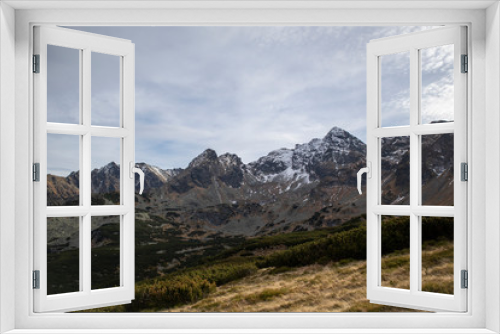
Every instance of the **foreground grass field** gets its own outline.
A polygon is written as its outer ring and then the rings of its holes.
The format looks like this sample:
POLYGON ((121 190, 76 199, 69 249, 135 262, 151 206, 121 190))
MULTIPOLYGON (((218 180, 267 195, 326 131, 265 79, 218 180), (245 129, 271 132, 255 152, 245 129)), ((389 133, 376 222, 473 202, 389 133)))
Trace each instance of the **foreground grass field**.
MULTIPOLYGON (((207 256, 190 266, 169 271, 155 277, 136 282, 135 300, 129 304, 90 310, 85 312, 199 312, 277 312, 281 311, 296 312, 327 312, 406 311, 402 309, 369 304, 366 298, 366 221, 360 216, 340 226, 329 229, 292 233, 249 239, 212 256, 207 256)), ((453 221, 446 218, 427 218, 422 220, 422 274, 424 291, 453 294, 453 221)), ((407 289, 409 285, 409 217, 396 217, 382 221, 382 286, 407 289)))
MULTIPOLYGON (((219 287, 207 297, 193 304, 164 310, 164 312, 415 312, 415 310, 372 304, 366 298, 366 261, 353 261, 346 263, 331 263, 324 265, 315 264, 297 268, 267 268, 261 269, 251 275, 219 287)), ((453 293, 453 246, 451 242, 439 242, 426 245, 424 252, 424 290, 453 293)), ((393 287, 408 288, 409 256, 407 250, 389 254, 383 258, 384 281, 391 282, 393 287)))

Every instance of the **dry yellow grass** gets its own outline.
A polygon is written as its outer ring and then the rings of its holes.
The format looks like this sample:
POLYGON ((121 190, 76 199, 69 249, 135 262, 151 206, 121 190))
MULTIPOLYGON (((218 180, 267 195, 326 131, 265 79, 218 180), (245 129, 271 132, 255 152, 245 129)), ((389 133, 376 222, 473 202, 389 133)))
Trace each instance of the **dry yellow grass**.
POLYGON ((453 243, 445 243, 441 242, 436 245, 426 247, 422 251, 422 291, 453 294, 454 277, 453 254, 453 243))
MULTIPOLYGON (((206 298, 194 304, 170 309, 163 312, 402 312, 415 310, 371 304, 366 298, 366 261, 355 261, 345 264, 312 265, 288 270, 281 272, 268 268, 260 270, 255 274, 217 288, 217 291, 206 298)), ((427 273, 447 272, 445 276, 433 275, 432 285, 444 293, 449 287, 449 274, 452 263, 448 258, 453 243, 426 248, 426 258, 442 259, 434 262, 424 260, 427 273)), ((392 254, 383 258, 384 277, 382 282, 390 282, 384 286, 392 286, 400 288, 408 287, 403 278, 407 277, 407 265, 409 261, 408 253, 403 252, 398 254, 392 254)), ((428 275, 427 281, 431 280, 428 275)))

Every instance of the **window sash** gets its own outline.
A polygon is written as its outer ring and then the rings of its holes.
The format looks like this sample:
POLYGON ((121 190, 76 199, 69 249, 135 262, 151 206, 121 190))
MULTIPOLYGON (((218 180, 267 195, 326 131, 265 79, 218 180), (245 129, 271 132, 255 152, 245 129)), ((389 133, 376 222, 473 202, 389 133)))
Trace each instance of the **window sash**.
POLYGON ((34 109, 35 113, 34 132, 34 161, 40 163, 40 182, 34 183, 34 270, 40 270, 40 289, 33 289, 35 312, 68 311, 92 308, 105 305, 129 303, 134 297, 134 203, 134 182, 130 175, 130 162, 134 162, 134 83, 133 79, 134 63, 134 45, 128 41, 61 28, 39 26, 35 28, 34 45, 34 53, 40 55, 40 73, 34 74, 34 109), (47 45, 53 45, 80 50, 80 100, 80 124, 47 123, 47 45), (47 240, 47 217, 79 217, 79 280, 80 288, 78 292, 48 295, 47 240), (79 162, 80 177, 79 206, 47 207, 47 134, 62 134, 79 136, 80 147, 79 162), (116 128, 91 125, 91 52, 115 55, 120 57, 120 127, 116 128), (91 285, 92 268, 91 263, 91 222, 93 216, 119 215, 120 221, 120 287, 92 290, 91 285), (120 205, 91 206, 91 141, 94 136, 100 136, 120 139, 120 205))
POLYGON ((367 180, 367 297, 373 303, 428 310, 465 312, 467 308, 467 289, 461 289, 460 275, 461 269, 467 269, 467 182, 461 182, 458 168, 462 162, 467 162, 466 81, 466 75, 460 73, 461 54, 467 54, 465 40, 466 32, 465 27, 454 26, 371 41, 367 47, 367 160, 372 166, 372 177, 367 180), (419 50, 431 47, 454 44, 454 122, 442 124, 420 124, 420 63, 419 50), (422 216, 454 217, 454 295, 449 295, 420 291, 421 283, 421 220, 422 216), (420 153, 421 147, 420 135, 442 133, 454 133, 454 207, 440 207, 420 205, 421 174, 422 158, 420 153), (380 61, 381 56, 401 52, 410 52, 410 124, 406 126, 381 128, 380 61), (381 218, 382 214, 410 216, 410 290, 381 287, 381 270, 382 253, 381 218), (410 136, 410 205, 381 205, 381 151, 380 138, 394 136, 410 136))

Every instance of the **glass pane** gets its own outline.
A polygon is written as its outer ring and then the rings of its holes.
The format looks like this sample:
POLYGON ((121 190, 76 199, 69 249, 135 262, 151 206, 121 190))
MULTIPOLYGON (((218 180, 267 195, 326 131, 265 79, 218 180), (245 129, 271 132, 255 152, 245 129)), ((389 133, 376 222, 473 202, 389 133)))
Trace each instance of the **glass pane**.
POLYGON ((395 54, 381 56, 380 64, 381 86, 381 124, 383 127, 396 126, 405 126, 410 124, 410 75, 409 71, 410 65, 409 51, 395 54))
POLYGON ((91 69, 92 73, 91 88, 91 106, 92 114, 91 112, 92 125, 120 127, 120 57, 116 56, 92 52, 91 60, 92 64, 91 69))
POLYGON ((389 137, 381 139, 381 205, 408 205, 410 200, 410 140, 409 136, 402 136, 400 137, 389 137))
POLYGON ((436 135, 425 135, 421 137, 422 149, 422 205, 429 205, 450 206, 454 205, 454 134, 438 134, 436 135))
POLYGON ((47 136, 47 206, 75 206, 80 205, 79 194, 79 174, 80 142, 80 137, 75 135, 49 134, 47 136))
POLYGON ((448 122, 454 120, 454 45, 447 45, 445 46, 434 47, 420 50, 422 75, 421 76, 421 124, 448 122))
POLYGON ((92 157, 91 166, 92 170, 91 175, 92 201, 92 205, 120 205, 120 148, 121 138, 92 137, 91 150, 92 157))
POLYGON ((410 218, 407 216, 381 216, 382 255, 381 270, 381 286, 405 289, 410 289, 410 218))
POLYGON ((80 254, 79 250, 80 232, 80 217, 59 217, 57 218, 47 218, 47 293, 48 295, 80 291, 80 284, 79 280, 80 268, 80 254))
POLYGON ((80 50, 50 45, 47 45, 47 121, 51 122, 79 124, 80 120, 80 50))
POLYGON ((92 255, 91 262, 92 278, 91 289, 97 289, 108 288, 120 286, 120 216, 94 216, 91 221, 92 229, 91 241, 92 245, 92 255))
POLYGON ((454 219, 446 217, 422 217, 422 291, 449 294, 454 294, 454 219))

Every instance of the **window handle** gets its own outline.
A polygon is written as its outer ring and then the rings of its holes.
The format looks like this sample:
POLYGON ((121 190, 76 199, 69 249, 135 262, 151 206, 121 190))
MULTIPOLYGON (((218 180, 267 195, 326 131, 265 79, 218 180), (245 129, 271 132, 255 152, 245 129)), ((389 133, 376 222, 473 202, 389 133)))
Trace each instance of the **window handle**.
POLYGON ((367 167, 361 168, 357 173, 357 188, 360 195, 362 194, 361 184, 362 178, 362 174, 365 173, 367 174, 367 178, 371 178, 371 162, 367 162, 367 167))
POLYGON ((142 195, 144 188, 144 182, 145 176, 143 171, 139 168, 135 167, 135 164, 132 162, 131 161, 129 166, 130 168, 130 178, 134 179, 134 175, 135 173, 139 174, 140 180, 139 179, 140 187, 139 194, 142 195))

